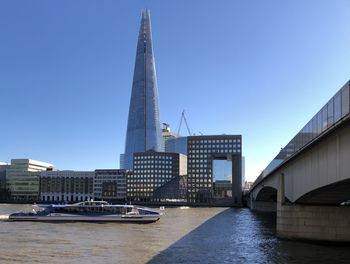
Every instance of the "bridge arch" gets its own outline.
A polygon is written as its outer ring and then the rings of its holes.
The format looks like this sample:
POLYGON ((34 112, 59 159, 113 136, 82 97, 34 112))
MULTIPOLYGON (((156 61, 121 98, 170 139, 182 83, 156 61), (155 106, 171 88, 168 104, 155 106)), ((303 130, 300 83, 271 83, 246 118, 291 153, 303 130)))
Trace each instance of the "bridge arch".
POLYGON ((339 205, 344 202, 350 201, 350 179, 345 180, 330 184, 316 189, 310 192, 305 194, 295 201, 295 203, 299 204, 303 204, 326 205, 339 205))
POLYGON ((264 187, 260 189, 256 196, 255 201, 276 202, 277 200, 277 189, 273 187, 268 186, 264 186, 264 187))

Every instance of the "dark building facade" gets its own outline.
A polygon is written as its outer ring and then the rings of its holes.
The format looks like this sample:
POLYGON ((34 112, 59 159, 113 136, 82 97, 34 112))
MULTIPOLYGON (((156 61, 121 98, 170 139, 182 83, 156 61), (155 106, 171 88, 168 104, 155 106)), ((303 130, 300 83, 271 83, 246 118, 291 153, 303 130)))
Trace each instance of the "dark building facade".
POLYGON ((180 203, 182 204, 187 202, 187 175, 176 176, 154 191, 153 196, 154 200, 159 202, 166 203, 180 203))
MULTIPOLYGON (((184 155, 176 153, 169 153, 150 151, 139 153, 134 153, 134 165, 133 174, 127 176, 128 195, 128 199, 132 201, 149 202, 158 202, 161 197, 155 197, 154 194, 157 189, 163 186, 177 177, 180 177, 186 175, 187 159, 184 155)), ((162 197, 165 197, 164 192, 162 197)))
POLYGON ((88 200, 93 199, 93 188, 94 172, 90 171, 47 171, 41 172, 40 187, 40 200, 44 202, 53 202, 57 203, 68 202, 73 202, 84 201, 88 200))
POLYGON ((0 163, 0 201, 5 201, 10 199, 10 194, 6 185, 6 169, 10 167, 10 165, 0 163))
POLYGON ((100 200, 104 200, 112 202, 125 202, 127 197, 127 190, 126 181, 127 175, 132 172, 126 170, 120 169, 99 169, 95 171, 94 186, 94 198, 100 200))
MULTIPOLYGON (((241 135, 214 135, 210 136, 192 136, 188 137, 188 170, 187 193, 188 204, 216 204, 241 205, 242 187, 242 170, 241 172, 242 160, 241 152, 242 146, 242 140, 241 135), (214 168, 215 161, 227 161, 230 166, 230 174, 227 174, 224 179, 215 176, 214 168)), ((217 173, 220 174, 220 167, 217 173)))
POLYGON ((133 154, 137 152, 144 152, 151 149, 157 151, 164 151, 164 146, 159 118, 159 113, 158 92, 155 65, 152 42, 151 29, 150 14, 149 10, 144 10, 142 13, 141 23, 138 40, 135 64, 133 81, 128 120, 126 138, 125 151, 121 168, 131 170, 133 165, 133 154))

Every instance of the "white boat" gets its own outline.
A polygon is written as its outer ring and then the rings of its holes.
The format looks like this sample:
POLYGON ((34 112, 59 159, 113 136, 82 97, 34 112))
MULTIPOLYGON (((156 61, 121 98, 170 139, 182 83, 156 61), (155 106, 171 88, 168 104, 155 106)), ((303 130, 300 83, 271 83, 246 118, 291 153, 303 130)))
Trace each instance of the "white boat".
POLYGON ((110 204, 105 201, 86 201, 73 204, 57 205, 53 204, 47 205, 33 205, 33 212, 28 213, 22 212, 18 213, 14 213, 9 216, 9 221, 31 221, 54 222, 122 222, 149 223, 157 221, 160 219, 161 213, 152 209, 130 205, 114 205, 110 204))

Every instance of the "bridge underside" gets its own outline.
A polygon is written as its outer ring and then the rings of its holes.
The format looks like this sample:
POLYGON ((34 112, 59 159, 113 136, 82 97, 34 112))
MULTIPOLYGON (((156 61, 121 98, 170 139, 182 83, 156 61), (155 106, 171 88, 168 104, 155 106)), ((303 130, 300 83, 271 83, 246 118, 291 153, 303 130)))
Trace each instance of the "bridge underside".
POLYGON ((350 201, 350 179, 342 181, 319 188, 308 193, 298 199, 295 203, 299 204, 330 205, 339 205, 344 202, 350 201))
POLYGON ((276 212, 277 210, 277 189, 276 189, 272 187, 263 187, 259 192, 255 200, 252 199, 249 204, 249 206, 251 210, 264 212, 276 212))

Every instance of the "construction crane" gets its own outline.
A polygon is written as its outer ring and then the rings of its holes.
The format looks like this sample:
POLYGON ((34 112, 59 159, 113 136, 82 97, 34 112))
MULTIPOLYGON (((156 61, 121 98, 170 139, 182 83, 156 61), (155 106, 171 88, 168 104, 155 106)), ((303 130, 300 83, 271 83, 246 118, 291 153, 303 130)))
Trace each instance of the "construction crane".
POLYGON ((180 135, 180 132, 183 119, 184 120, 189 136, 191 136, 192 135, 188 124, 187 120, 185 116, 185 110, 183 110, 181 115, 180 122, 178 129, 177 134, 180 135))

